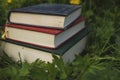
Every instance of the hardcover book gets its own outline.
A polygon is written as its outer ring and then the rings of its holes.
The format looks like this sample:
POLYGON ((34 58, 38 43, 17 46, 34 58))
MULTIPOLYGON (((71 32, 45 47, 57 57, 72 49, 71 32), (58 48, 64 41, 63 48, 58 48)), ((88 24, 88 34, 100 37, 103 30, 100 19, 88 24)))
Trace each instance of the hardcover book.
POLYGON ((72 38, 70 39, 65 43, 58 48, 56 49, 51 49, 35 46, 34 46, 30 44, 22 43, 18 42, 20 43, 11 40, 5 39, 7 40, 1 40, 3 41, 2 44, 1 48, 3 49, 5 53, 6 53, 11 57, 17 61, 20 59, 19 57, 19 53, 23 61, 26 60, 29 62, 32 62, 36 60, 37 59, 38 59, 48 62, 52 62, 53 59, 52 54, 59 56, 57 57, 62 57, 62 58, 65 63, 67 62, 71 62, 75 59, 75 55, 77 55, 83 51, 85 47, 87 40, 87 35, 90 31, 90 29, 88 26, 87 28, 83 30, 78 33, 72 38))
POLYGON ((75 5, 59 4, 42 4, 38 5, 30 6, 22 8, 14 9, 10 11, 9 10, 9 14, 8 21, 11 23, 19 24, 30 25, 38 26, 47 27, 53 28, 66 29, 66 27, 67 27, 75 20, 81 15, 81 6, 79 5, 75 5))
POLYGON ((46 48, 50 48, 54 49, 59 47, 61 44, 65 43, 65 42, 76 34, 81 30, 84 28, 85 28, 85 21, 83 17, 81 17, 76 20, 74 22, 69 28, 65 30, 57 29, 46 28, 40 27, 31 26, 27 26, 12 24, 6 24, 6 28, 5 29, 7 32, 7 34, 6 38, 9 39, 20 42, 31 44, 37 46, 41 46, 46 48))

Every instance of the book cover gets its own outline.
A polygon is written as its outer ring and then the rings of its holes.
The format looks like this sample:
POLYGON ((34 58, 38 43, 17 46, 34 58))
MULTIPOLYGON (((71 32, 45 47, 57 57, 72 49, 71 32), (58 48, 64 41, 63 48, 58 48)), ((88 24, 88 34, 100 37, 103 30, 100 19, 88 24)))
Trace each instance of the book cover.
POLYGON ((10 13, 13 12, 17 12, 30 13, 42 14, 46 14, 55 15, 66 16, 73 12, 74 11, 82 7, 80 6, 82 5, 75 5, 61 4, 40 4, 38 5, 30 6, 22 8, 16 9, 11 10, 10 13))

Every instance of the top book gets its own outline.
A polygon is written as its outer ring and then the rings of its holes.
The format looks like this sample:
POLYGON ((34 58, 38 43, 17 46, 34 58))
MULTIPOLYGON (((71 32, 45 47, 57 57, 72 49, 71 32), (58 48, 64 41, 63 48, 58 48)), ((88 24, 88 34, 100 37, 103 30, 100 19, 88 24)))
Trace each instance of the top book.
POLYGON ((60 4, 40 4, 38 5, 30 6, 22 8, 14 9, 9 11, 8 22, 16 24, 28 25, 37 26, 39 27, 40 26, 52 28, 64 29, 66 28, 75 20, 81 15, 81 5, 76 5, 60 4))

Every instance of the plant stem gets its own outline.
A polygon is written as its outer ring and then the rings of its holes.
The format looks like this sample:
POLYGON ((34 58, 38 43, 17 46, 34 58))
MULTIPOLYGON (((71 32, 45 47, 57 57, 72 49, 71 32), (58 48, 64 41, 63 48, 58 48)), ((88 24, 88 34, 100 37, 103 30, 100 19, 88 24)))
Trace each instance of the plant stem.
MULTIPOLYGON (((85 66, 85 67, 80 73, 75 80, 81 80, 81 79, 86 72, 87 72, 91 65, 93 65, 94 62, 92 61, 93 62, 88 62, 90 63, 85 66)), ((90 59, 89 58, 89 60, 90 60, 90 59)))

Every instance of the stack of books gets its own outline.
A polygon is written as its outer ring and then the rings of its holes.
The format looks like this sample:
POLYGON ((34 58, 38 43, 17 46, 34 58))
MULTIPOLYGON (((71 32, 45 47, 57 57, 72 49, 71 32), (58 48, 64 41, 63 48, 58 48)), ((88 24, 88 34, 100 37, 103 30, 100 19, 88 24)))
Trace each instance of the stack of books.
POLYGON ((27 60, 28 62, 32 62, 36 60, 37 59, 48 62, 52 62, 53 58, 52 54, 62 58, 65 63, 67 62, 71 62, 75 59, 75 55, 77 55, 82 52, 85 48, 85 47, 87 40, 87 36, 90 31, 89 32, 89 27, 86 27, 85 24, 85 20, 81 15, 81 9, 82 11, 81 5, 77 5, 57 4, 41 4, 39 5, 29 6, 27 7, 15 9, 9 11, 8 19, 8 23, 6 23, 5 29, 6 35, 6 39, 2 41, 2 46, 1 46, 5 53, 6 53, 15 60, 17 61, 21 59, 23 61, 27 60))

